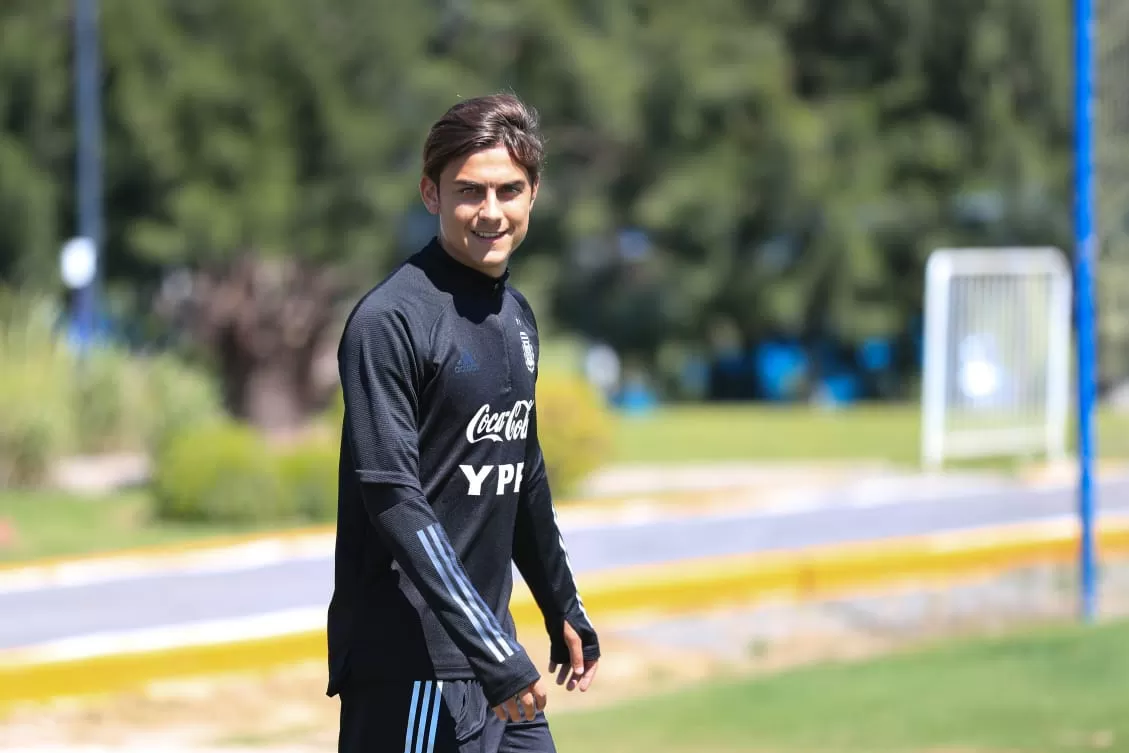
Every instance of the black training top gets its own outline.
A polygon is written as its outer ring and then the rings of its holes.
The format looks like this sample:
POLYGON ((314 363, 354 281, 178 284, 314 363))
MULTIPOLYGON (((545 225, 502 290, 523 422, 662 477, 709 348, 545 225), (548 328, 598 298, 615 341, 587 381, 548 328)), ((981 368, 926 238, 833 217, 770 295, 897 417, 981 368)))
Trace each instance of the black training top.
POLYGON ((556 519, 537 435, 535 392, 539 343, 535 319, 525 298, 508 284, 508 272, 499 280, 455 261, 434 239, 361 299, 347 321, 337 354, 346 410, 342 432, 334 594, 328 611, 329 696, 348 684, 390 680, 479 679, 492 706, 514 695, 538 678, 539 672, 517 641, 509 606, 514 562, 544 615, 555 662, 569 662, 562 632, 566 618, 583 640, 586 658, 598 658, 598 640, 578 595, 556 519))

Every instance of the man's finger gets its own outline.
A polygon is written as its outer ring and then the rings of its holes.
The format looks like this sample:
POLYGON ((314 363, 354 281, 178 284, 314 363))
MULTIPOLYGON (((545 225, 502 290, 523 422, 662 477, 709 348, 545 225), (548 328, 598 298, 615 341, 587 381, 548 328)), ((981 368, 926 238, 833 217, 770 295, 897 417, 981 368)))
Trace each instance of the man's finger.
POLYGON ((558 673, 556 681, 558 685, 563 685, 568 677, 569 670, 569 666, 566 664, 562 664, 558 673))
POLYGON ((521 712, 523 711, 525 715, 525 719, 529 721, 534 721, 536 714, 536 708, 532 692, 526 692, 521 696, 522 706, 521 712))
POLYGON ((587 691, 593 681, 598 668, 598 662, 592 662, 587 668, 584 675, 580 680, 578 684, 578 687, 581 692, 587 691))

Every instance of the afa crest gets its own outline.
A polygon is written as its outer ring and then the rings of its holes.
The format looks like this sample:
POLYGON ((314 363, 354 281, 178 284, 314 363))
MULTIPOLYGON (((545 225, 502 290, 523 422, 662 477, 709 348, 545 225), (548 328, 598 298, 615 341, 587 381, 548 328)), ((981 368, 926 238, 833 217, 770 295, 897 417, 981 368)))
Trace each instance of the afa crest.
POLYGON ((536 357, 533 345, 529 337, 526 332, 522 331, 520 335, 525 364, 530 373, 534 373, 536 366, 536 357))

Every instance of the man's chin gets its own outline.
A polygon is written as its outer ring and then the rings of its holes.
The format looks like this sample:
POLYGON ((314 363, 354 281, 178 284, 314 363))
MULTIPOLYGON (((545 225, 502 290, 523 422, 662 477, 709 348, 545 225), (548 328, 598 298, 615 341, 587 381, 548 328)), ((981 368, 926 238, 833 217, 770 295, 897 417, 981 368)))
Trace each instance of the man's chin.
POLYGON ((512 246, 509 238, 505 238, 500 242, 489 245, 472 241, 468 249, 470 256, 485 266, 496 266, 507 262, 512 252, 512 246))

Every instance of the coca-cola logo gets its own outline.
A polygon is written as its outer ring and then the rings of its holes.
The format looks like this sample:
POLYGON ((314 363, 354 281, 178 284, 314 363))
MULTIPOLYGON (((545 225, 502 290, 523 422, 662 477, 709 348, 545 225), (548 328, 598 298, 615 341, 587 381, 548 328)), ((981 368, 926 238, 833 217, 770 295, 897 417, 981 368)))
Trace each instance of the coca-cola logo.
POLYGON ((519 400, 509 410, 493 412, 490 405, 486 404, 479 408, 468 424, 466 431, 467 440, 472 444, 486 440, 497 442, 510 441, 527 438, 531 414, 534 402, 530 400, 519 400))

